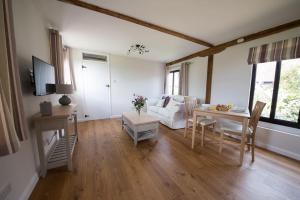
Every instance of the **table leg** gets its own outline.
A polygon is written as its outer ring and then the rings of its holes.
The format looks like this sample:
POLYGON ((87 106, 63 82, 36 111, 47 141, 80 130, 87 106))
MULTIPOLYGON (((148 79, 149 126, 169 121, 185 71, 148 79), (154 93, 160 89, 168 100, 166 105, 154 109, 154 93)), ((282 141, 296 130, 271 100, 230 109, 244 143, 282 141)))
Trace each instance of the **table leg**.
POLYGON ((134 130, 134 145, 137 146, 138 138, 138 134, 136 130, 134 130))
POLYGON ((157 127, 155 131, 156 131, 156 133, 155 137, 156 141, 158 141, 159 131, 159 125, 157 125, 157 127))
POLYGON ((72 160, 70 148, 69 138, 68 127, 68 119, 66 119, 64 123, 64 136, 66 141, 65 145, 66 143, 66 151, 68 162, 68 170, 71 171, 72 169, 72 160))
POLYGON ((57 130, 59 131, 59 138, 61 139, 63 137, 62 130, 61 129, 57 130))
POLYGON ((123 115, 122 117, 122 123, 121 127, 122 125, 122 131, 124 128, 124 124, 123 115))
POLYGON ((192 139, 192 150, 194 147, 195 137, 197 122, 197 116, 195 112, 194 111, 193 118, 193 124, 192 139))
POLYGON ((244 164, 243 163, 243 161, 245 150, 245 142, 247 131, 248 124, 248 120, 246 117, 243 121, 242 137, 241 138, 240 154, 240 165, 244 164))
POLYGON ((78 140, 78 126, 77 122, 78 123, 77 116, 76 112, 74 115, 73 113, 74 121, 74 131, 77 138, 77 142, 78 140))
POLYGON ((204 145, 205 131, 205 126, 203 126, 205 125, 201 126, 201 132, 202 130, 201 135, 201 144, 202 148, 204 145))
POLYGON ((44 147, 42 137, 42 131, 40 131, 40 129, 38 125, 36 125, 37 138, 37 142, 39 154, 40 164, 41 175, 44 179, 47 173, 47 159, 45 157, 44 147))

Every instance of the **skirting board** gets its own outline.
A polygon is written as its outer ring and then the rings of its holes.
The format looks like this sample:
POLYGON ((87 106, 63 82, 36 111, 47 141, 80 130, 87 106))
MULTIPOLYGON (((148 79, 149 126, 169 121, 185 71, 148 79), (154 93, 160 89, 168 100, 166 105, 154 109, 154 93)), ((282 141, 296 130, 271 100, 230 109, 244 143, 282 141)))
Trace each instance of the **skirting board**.
MULTIPOLYGON (((94 120, 92 119, 86 118, 84 119, 78 119, 78 122, 82 122, 94 120)), ((111 114, 110 119, 116 118, 120 118, 123 116, 121 115, 112 115, 111 114)))
POLYGON ((121 118, 123 116, 121 115, 113 115, 110 117, 111 119, 116 118, 121 118))
POLYGON ((39 179, 38 175, 36 172, 29 182, 27 186, 20 197, 19 200, 28 200, 37 183, 39 179))
POLYGON ((257 146, 268 150, 279 154, 282 155, 292 158, 296 160, 300 160, 300 154, 297 154, 293 152, 282 149, 275 146, 270 145, 262 143, 263 142, 256 141, 256 144, 257 146))
POLYGON ((87 118, 83 119, 78 119, 78 122, 81 122, 90 121, 90 119, 85 119, 87 118))

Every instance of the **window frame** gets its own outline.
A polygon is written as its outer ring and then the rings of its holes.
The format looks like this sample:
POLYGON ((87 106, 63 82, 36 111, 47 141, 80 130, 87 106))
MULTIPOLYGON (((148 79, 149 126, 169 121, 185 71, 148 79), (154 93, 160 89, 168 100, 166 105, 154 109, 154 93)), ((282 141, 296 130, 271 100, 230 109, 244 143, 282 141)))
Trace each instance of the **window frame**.
MULTIPOLYGON (((278 119, 275 118, 275 114, 277 105, 278 94, 279 90, 280 79, 281 67, 281 61, 277 61, 276 64, 275 74, 274 79, 274 84, 272 98, 271 106, 270 117, 260 117, 260 120, 264 122, 281 125, 294 128, 300 129, 300 110, 299 108, 298 118, 298 122, 294 122, 278 119)), ((250 113, 252 113, 253 101, 254 96, 255 92, 255 85, 257 68, 257 64, 253 64, 252 71, 251 85, 250 90, 249 109, 250 113)))
POLYGON ((172 83, 172 88, 171 95, 174 95, 174 87, 175 73, 177 73, 178 71, 180 77, 180 70, 173 70, 168 73, 171 74, 172 74, 172 81, 171 85, 172 83))

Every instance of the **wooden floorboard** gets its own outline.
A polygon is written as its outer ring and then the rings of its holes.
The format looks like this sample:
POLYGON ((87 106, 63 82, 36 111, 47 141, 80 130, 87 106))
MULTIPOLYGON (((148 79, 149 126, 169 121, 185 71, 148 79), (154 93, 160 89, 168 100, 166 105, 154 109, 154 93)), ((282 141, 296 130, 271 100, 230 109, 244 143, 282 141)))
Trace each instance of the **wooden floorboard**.
POLYGON ((252 199, 256 200, 277 199, 300 199, 300 162, 263 150, 258 149, 256 155, 256 161, 251 163, 251 153, 246 153, 243 167, 239 167, 239 150, 231 145, 225 145, 222 155, 218 155, 218 146, 211 141, 207 141, 204 148, 200 148, 200 139, 196 138, 196 148, 191 150, 191 137, 183 138, 183 130, 172 130, 162 125, 160 127, 160 135, 158 141, 153 140, 141 141, 136 148, 131 138, 121 129, 121 121, 117 119, 85 122, 79 124, 79 140, 74 151, 74 172, 69 172, 64 168, 49 170, 45 179, 40 179, 30 198, 32 200, 111 200, 146 200, 151 199, 155 200, 204 199, 252 199))

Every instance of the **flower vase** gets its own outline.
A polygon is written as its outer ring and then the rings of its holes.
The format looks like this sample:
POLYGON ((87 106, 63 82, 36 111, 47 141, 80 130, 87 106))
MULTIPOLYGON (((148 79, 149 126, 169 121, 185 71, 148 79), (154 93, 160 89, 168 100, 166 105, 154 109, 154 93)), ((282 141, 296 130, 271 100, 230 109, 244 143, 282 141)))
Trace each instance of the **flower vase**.
POLYGON ((137 110, 139 117, 140 115, 141 110, 137 110))

